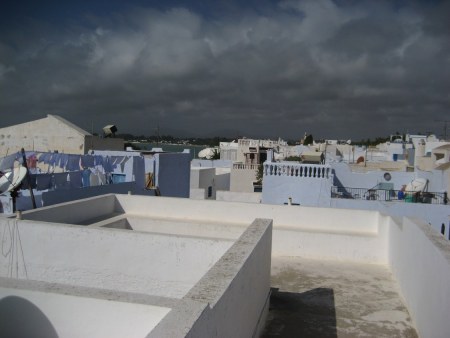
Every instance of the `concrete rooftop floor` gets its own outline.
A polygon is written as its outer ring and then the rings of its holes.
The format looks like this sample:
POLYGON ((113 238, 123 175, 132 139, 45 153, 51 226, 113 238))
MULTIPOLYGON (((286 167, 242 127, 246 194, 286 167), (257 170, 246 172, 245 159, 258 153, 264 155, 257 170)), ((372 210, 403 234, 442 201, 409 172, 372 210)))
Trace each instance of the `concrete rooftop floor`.
POLYGON ((289 257, 272 257, 272 275, 271 279, 272 293, 270 303, 270 308, 263 337, 418 337, 408 312, 399 295, 397 285, 386 265, 380 265, 318 260, 289 257))

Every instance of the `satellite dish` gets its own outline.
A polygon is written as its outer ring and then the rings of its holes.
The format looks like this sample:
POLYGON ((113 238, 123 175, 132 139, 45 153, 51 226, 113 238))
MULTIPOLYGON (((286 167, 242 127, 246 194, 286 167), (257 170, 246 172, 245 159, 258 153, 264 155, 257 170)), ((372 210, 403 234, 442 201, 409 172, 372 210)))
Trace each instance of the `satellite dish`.
POLYGON ((417 178, 407 184, 405 191, 410 192, 421 192, 425 190, 428 181, 426 180, 428 179, 421 178, 417 178))
POLYGON ((103 128, 104 136, 107 137, 115 137, 115 133, 116 133, 118 129, 117 128, 115 125, 108 125, 103 128))
POLYGON ((24 167, 20 166, 11 171, 4 173, 3 175, 0 179, 0 193, 8 192, 16 188, 20 185, 22 181, 25 177, 27 173, 27 169, 24 167))
POLYGON ((214 156, 215 152, 214 148, 205 148, 199 152, 197 156, 200 158, 210 159, 214 156))

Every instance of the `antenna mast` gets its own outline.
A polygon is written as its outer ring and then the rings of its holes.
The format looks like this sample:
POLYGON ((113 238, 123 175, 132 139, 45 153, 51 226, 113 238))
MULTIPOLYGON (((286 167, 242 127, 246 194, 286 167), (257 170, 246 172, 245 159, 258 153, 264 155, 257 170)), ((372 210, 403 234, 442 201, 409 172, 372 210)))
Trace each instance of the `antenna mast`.
POLYGON ((435 120, 436 122, 440 122, 444 123, 443 132, 443 137, 446 142, 447 139, 447 128, 448 128, 447 124, 450 123, 450 120, 435 120))

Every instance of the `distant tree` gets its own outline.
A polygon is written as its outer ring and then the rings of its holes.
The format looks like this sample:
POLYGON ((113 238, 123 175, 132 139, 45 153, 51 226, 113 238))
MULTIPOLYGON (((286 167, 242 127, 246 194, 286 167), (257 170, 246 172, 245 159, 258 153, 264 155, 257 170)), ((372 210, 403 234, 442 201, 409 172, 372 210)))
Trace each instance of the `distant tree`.
POLYGON ((263 178, 264 167, 262 163, 260 163, 256 171, 256 183, 258 184, 262 184, 263 178))
POLYGON ((300 162, 302 161, 301 157, 297 156, 290 156, 288 157, 287 157, 283 160, 286 161, 291 161, 300 162))
POLYGON ((124 150, 128 149, 127 148, 127 147, 131 147, 134 150, 140 150, 142 149, 135 144, 128 142, 124 142, 124 150))
POLYGON ((213 153, 211 157, 210 156, 210 160, 219 160, 220 158, 220 150, 217 148, 213 148, 213 153))
POLYGON ((306 136, 303 142, 303 145, 312 145, 313 143, 313 138, 312 134, 310 134, 306 136))

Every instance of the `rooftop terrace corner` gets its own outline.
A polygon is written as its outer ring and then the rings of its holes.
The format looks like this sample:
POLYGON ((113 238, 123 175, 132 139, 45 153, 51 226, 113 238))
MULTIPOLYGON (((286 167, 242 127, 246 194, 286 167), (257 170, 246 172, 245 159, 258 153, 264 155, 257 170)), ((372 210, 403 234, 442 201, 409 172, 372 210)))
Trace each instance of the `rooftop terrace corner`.
MULTIPOLYGON (((183 219, 153 217, 150 213, 143 212, 136 214, 121 205, 120 196, 108 195, 22 213, 22 220, 10 218, 0 220, 0 231, 12 249, 7 258, 0 261, 0 303, 26 303, 25 307, 33 307, 59 336, 103 336, 109 331, 112 337, 117 335, 142 337, 153 331, 169 333, 174 331, 180 321, 176 314, 183 313, 186 306, 190 309, 189 315, 185 316, 175 336, 182 337, 194 328, 208 338, 211 321, 221 321, 223 336, 229 336, 230 328, 239 336, 248 336, 262 329, 270 288, 270 272, 272 221, 259 219, 227 227, 225 222, 210 223, 183 219), (69 307, 75 308, 86 325, 76 328, 70 314, 60 310, 69 307), (249 318, 248 322, 239 322, 236 316, 244 314, 249 318), (107 318, 113 318, 122 312, 123 317, 111 322, 107 318), (246 290, 247 298, 242 297, 242 290, 246 290), (221 318, 229 318, 226 324, 221 318), (122 325, 130 331, 123 331, 122 325), (230 289, 229 285, 239 286, 230 289)), ((0 326, 3 332, 22 332, 3 321, 0 326)), ((22 314, 12 311, 9 316, 15 324, 22 314)), ((136 197, 131 196, 124 199, 130 201, 136 197)))

